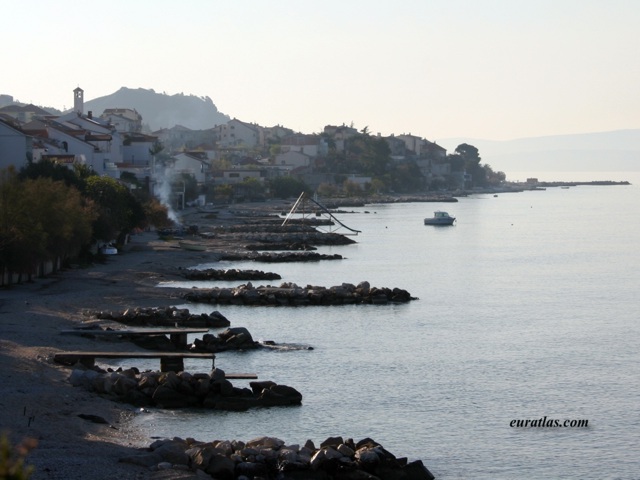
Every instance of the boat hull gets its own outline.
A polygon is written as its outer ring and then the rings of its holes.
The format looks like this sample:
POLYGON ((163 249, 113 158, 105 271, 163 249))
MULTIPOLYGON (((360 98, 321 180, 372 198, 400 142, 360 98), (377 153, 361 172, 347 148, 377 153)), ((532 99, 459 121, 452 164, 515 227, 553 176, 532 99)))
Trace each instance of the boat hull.
POLYGON ((452 225, 456 221, 455 217, 451 217, 447 212, 439 211, 435 211, 433 217, 424 219, 424 225, 444 226, 448 226, 452 225))
POLYGON ((444 220, 424 219, 424 223, 425 225, 444 226, 450 226, 454 224, 455 218, 449 218, 451 219, 444 220))
POLYGON ((192 251, 204 251, 208 248, 206 247, 208 246, 199 244, 183 242, 179 242, 179 245, 182 249, 192 251))

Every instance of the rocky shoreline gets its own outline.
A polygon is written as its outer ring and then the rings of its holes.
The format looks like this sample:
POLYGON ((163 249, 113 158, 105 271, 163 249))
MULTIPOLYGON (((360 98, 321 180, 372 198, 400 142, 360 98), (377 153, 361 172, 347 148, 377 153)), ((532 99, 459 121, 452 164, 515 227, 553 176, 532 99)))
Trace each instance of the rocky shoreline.
POLYGON ((254 287, 251 283, 233 288, 223 288, 193 289, 182 296, 190 302, 229 305, 264 306, 323 306, 356 304, 385 305, 391 303, 406 303, 415 299, 408 291, 398 288, 378 287, 371 287, 369 282, 362 282, 357 285, 344 283, 338 286, 329 287, 308 285, 304 287, 284 282, 279 287, 265 286, 254 287))
MULTIPOLYGON (((178 290, 169 288, 157 289, 158 283, 181 276, 186 266, 201 262, 203 253, 180 249, 176 241, 149 232, 133 236, 130 243, 119 254, 89 268, 71 268, 0 293, 0 320, 2 327, 0 366, 5 374, 1 388, 0 405, 7 413, 0 422, 0 427, 9 432, 9 439, 16 444, 26 438, 37 438, 38 446, 27 456, 27 463, 36 467, 33 478, 102 479, 117 477, 142 479, 209 478, 209 463, 190 456, 186 464, 164 458, 151 465, 125 459, 155 452, 128 421, 136 403, 168 408, 194 405, 194 397, 205 408, 240 410, 268 405, 295 406, 301 404, 303 392, 271 382, 257 382, 248 389, 238 389, 218 372, 202 373, 114 372, 76 369, 70 379, 67 368, 54 363, 53 356, 61 351, 90 350, 95 339, 59 334, 65 329, 82 327, 90 335, 91 328, 116 328, 120 325, 183 327, 228 327, 230 322, 218 312, 196 316, 172 306, 185 300, 178 290), (130 307, 147 304, 154 307, 130 307)), ((419 476, 408 476, 416 466, 402 468, 392 474, 378 468, 383 457, 369 464, 339 445, 327 445, 319 449, 299 448, 301 457, 288 464, 294 455, 283 444, 271 454, 266 450, 253 457, 235 449, 230 458, 235 466, 214 478, 251 478, 250 471, 268 471, 265 478, 434 478, 419 468, 419 476), (303 461, 309 454, 316 459, 312 464, 303 461), (290 459, 285 462, 274 461, 274 457, 290 459), (320 458, 329 461, 320 468, 320 458), (254 460, 264 466, 249 465, 254 460)), ((212 251, 206 252, 208 260, 238 253, 249 232, 211 233, 213 222, 231 226, 248 220, 226 213, 207 225, 201 213, 186 214, 185 223, 204 224, 199 230, 201 240, 212 251)), ((364 281, 358 294, 345 284, 337 288, 311 287, 312 295, 342 296, 342 302, 360 301, 366 297, 371 304, 414 300, 408 292, 398 289, 371 288, 364 281)), ((210 336, 192 348, 225 349, 218 337, 210 336)), ((263 232, 256 236, 252 241, 258 246, 282 241, 263 232)), ((248 283, 236 291, 241 298, 261 291, 248 283)), ((249 223, 260 223, 265 206, 259 205, 249 223)), ((131 350, 123 342, 111 342, 108 347, 121 352, 131 350)), ((275 289, 299 293, 304 290, 294 285, 285 285, 275 289)), ((302 297, 292 297, 293 304, 304 304, 302 297)), ((188 450, 198 442, 185 440, 188 450)), ((279 298, 273 290, 266 297, 279 298)), ((275 342, 264 347, 280 348, 275 342)), ((206 449, 205 456, 210 459, 212 451, 206 449)))
POLYGON ((372 439, 366 438, 357 442, 339 437, 331 437, 322 442, 318 448, 310 439, 304 445, 294 444, 287 445, 283 440, 272 437, 260 437, 249 441, 223 441, 203 442, 192 439, 173 438, 155 441, 145 451, 121 459, 121 461, 161 471, 169 469, 199 471, 210 476, 206 478, 249 480, 253 479, 306 480, 434 480, 434 476, 420 460, 410 462, 405 458, 398 458, 372 439))
POLYGON ((223 370, 216 368, 209 373, 169 372, 159 372, 155 371, 141 372, 135 368, 117 371, 95 368, 81 369, 76 366, 69 377, 70 383, 75 387, 81 387, 109 399, 130 404, 136 407, 153 407, 166 409, 199 408, 213 410, 244 411, 250 408, 299 405, 302 403, 302 394, 290 386, 280 385, 270 381, 250 382, 250 388, 234 387, 223 370))

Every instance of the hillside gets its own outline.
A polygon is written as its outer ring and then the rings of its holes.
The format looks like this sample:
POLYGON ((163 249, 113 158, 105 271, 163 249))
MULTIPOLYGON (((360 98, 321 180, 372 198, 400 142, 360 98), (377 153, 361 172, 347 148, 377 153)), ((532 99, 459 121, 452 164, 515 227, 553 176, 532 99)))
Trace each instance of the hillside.
POLYGON ((451 154, 460 143, 467 143, 478 148, 483 163, 489 164, 494 170, 507 171, 640 171, 640 128, 604 132, 524 138, 505 141, 496 141, 467 138, 453 138, 440 140, 437 143, 446 148, 451 154))
POLYGON ((107 108, 131 108, 136 110, 143 116, 143 124, 147 125, 153 131, 163 128, 170 128, 176 125, 180 125, 195 130, 208 129, 227 122, 231 118, 227 115, 220 113, 209 97, 199 97, 192 95, 177 94, 171 95, 157 93, 151 89, 132 89, 124 87, 112 94, 85 101, 84 108, 85 113, 92 111, 94 115, 99 116, 107 108))

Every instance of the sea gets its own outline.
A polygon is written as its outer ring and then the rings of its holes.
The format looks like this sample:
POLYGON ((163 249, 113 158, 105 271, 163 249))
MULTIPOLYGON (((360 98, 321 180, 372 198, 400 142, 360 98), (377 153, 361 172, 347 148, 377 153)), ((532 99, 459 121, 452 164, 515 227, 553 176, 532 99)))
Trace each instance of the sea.
MULTIPOLYGON (((263 408, 242 412, 149 410, 136 416, 135 426, 150 437, 191 437, 201 440, 245 440, 270 435, 296 445, 312 439, 317 445, 331 435, 359 440, 369 436, 397 456, 422 461, 437 479, 640 479, 640 221, 640 172, 522 172, 522 180, 531 177, 549 181, 629 180, 631 186, 580 186, 513 193, 469 195, 454 203, 368 204, 364 207, 346 208, 337 217, 347 226, 360 231, 352 245, 318 248, 318 253, 341 254, 345 259, 307 263, 259 264, 248 262, 203 263, 184 267, 257 269, 279 273, 283 280, 252 283, 256 286, 292 281, 300 286, 368 282, 373 286, 405 289, 417 299, 406 304, 315 307, 258 307, 180 304, 194 312, 220 311, 235 326, 245 326, 256 340, 271 340, 290 349, 219 353, 215 365, 229 372, 257 373, 261 379, 291 386, 303 394, 302 406, 263 408), (436 210, 445 210, 458 219, 452 227, 425 226, 422 221, 436 210), (549 420, 589 421, 586 427, 540 427, 549 420)), ((157 287, 236 286, 238 282, 171 282, 157 287)), ((190 361, 186 370, 209 372, 210 362, 190 361)), ((241 387, 248 381, 234 380, 241 387)))

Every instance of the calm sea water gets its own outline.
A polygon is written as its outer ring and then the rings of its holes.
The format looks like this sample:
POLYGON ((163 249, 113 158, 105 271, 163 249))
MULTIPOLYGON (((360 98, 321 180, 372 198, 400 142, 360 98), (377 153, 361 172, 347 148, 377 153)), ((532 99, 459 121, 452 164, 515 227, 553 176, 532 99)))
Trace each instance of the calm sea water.
MULTIPOLYGON (((303 406, 235 412, 153 412, 139 416, 136 423, 150 436, 191 436, 200 440, 231 439, 247 440, 262 435, 276 436, 290 443, 319 442, 334 434, 357 439, 370 436, 396 455, 422 460, 439 479, 640 478, 637 449, 640 445, 640 332, 638 292, 640 288, 640 190, 638 173, 606 177, 601 173, 567 178, 578 180, 631 180, 632 186, 588 186, 462 198, 456 203, 369 205, 339 217, 346 225, 361 230, 355 245, 318 249, 322 253, 339 253, 347 259, 309 264, 274 264, 230 263, 203 265, 218 268, 255 268, 281 273, 283 281, 329 286, 366 280, 376 287, 401 287, 420 299, 405 305, 283 308, 185 305, 193 311, 219 310, 236 326, 246 326, 256 339, 312 345, 312 351, 260 351, 218 354, 216 365, 228 371, 255 372, 262 378, 289 385, 303 393, 303 406), (510 421, 544 418, 589 420, 589 428, 511 428, 510 421), (424 227, 423 218, 440 208, 459 218, 453 227, 424 227)), ((207 372, 210 364, 191 363, 187 369, 207 372)), ((563 179, 557 172, 543 179, 563 179)))

